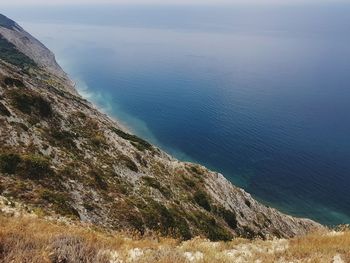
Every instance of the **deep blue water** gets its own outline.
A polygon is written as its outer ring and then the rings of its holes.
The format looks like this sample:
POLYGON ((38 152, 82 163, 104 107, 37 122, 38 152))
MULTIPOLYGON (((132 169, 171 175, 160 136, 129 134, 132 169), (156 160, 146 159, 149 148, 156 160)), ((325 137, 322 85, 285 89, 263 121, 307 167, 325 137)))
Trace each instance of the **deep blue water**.
POLYGON ((234 183, 242 187, 263 202, 294 215, 309 217, 327 224, 350 223, 350 14, 350 5, 322 5, 271 7, 180 7, 155 6, 143 7, 66 7, 51 9, 9 9, 5 11, 55 52, 60 63, 77 83, 80 91, 135 132, 182 159, 199 162, 221 172, 234 183))

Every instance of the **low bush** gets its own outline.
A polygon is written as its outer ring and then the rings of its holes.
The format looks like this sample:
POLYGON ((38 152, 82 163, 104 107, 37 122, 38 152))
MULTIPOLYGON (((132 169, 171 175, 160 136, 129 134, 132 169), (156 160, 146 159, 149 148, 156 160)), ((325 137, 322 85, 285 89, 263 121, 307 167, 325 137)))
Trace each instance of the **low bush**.
POLYGON ((79 218, 79 214, 78 213, 70 204, 71 199, 69 197, 66 193, 56 192, 48 190, 42 190, 44 191, 40 194, 41 198, 52 204, 55 211, 60 214, 66 216, 73 218, 79 218))
POLYGON ((106 140, 104 136, 100 134, 98 134, 94 135, 91 139, 91 143, 92 143, 94 147, 100 147, 106 144, 106 140))
POLYGON ((214 211, 218 216, 222 217, 229 226, 233 229, 237 228, 237 220, 236 216, 232 211, 228 210, 223 207, 215 207, 215 211, 214 211))
POLYGON ((13 87, 17 87, 24 88, 25 87, 24 83, 20 80, 13 78, 9 77, 5 77, 4 82, 5 85, 8 86, 13 87))
POLYGON ((18 167, 22 160, 20 156, 20 155, 13 153, 4 153, 0 155, 0 171, 4 173, 11 174, 15 174, 18 169, 18 167))
POLYGON ((132 171, 137 172, 139 171, 138 167, 132 159, 125 155, 120 155, 122 156, 119 156, 118 160, 121 164, 125 166, 132 171))
POLYGON ((27 178, 33 180, 37 180, 44 179, 53 175, 54 175, 54 170, 50 166, 49 160, 43 157, 35 155, 20 155, 16 153, 2 153, 0 156, 0 171, 3 173, 19 176, 23 178, 27 178))
POLYGON ((7 117, 11 116, 11 113, 10 112, 5 105, 3 105, 0 101, 0 114, 4 116, 8 116, 7 117))
POLYGON ((143 180, 147 186, 157 189, 161 192, 164 197, 169 198, 171 197, 171 193, 170 189, 167 188, 162 186, 157 179, 152 177, 146 176, 142 177, 143 180))
POLYGON ((76 145, 74 141, 74 139, 76 136, 72 133, 71 132, 58 129, 53 129, 50 134, 51 136, 51 142, 56 146, 62 146, 68 149, 73 150, 71 149, 76 149, 76 145))
POLYGON ((95 168, 94 168, 90 170, 89 174, 93 179, 96 184, 100 189, 105 190, 108 188, 108 185, 104 177, 104 175, 102 171, 95 168))
POLYGON ((21 166, 22 166, 22 170, 21 172, 24 176, 29 178, 30 179, 42 179, 46 177, 54 175, 54 171, 51 169, 49 160, 43 157, 34 155, 28 155, 23 157, 23 160, 21 166))
POLYGON ((135 135, 133 135, 126 133, 121 130, 120 130, 113 127, 110 129, 115 133, 122 138, 126 140, 129 140, 132 145, 140 151, 151 150, 153 149, 153 146, 151 144, 144 140, 140 138, 135 135))
POLYGON ((203 233, 206 233, 207 238, 208 238, 212 241, 227 241, 232 240, 233 236, 230 232, 223 227, 221 226, 217 223, 215 218, 204 213, 200 212, 195 212, 194 214, 194 218, 198 228, 202 230, 203 233))
POLYGON ((194 194, 193 197, 195 202, 200 206, 206 210, 209 211, 211 210, 210 201, 209 196, 202 190, 198 189, 194 194))
POLYGON ((152 199, 147 199, 146 202, 138 200, 137 205, 138 209, 142 215, 143 221, 147 228, 160 233, 161 235, 168 236, 180 237, 183 239, 188 239, 192 237, 189 227, 186 220, 180 215, 181 213, 174 208, 168 208, 162 204, 152 199))
POLYGON ((196 186, 196 182, 193 180, 184 175, 181 175, 182 178, 185 184, 185 186, 186 186, 191 189, 195 187, 196 186))
POLYGON ((13 105, 19 110, 24 113, 31 115, 32 114, 38 115, 39 117, 46 118, 51 117, 53 113, 53 111, 50 103, 40 95, 33 92, 26 91, 22 90, 12 90, 10 94, 12 101, 13 105))

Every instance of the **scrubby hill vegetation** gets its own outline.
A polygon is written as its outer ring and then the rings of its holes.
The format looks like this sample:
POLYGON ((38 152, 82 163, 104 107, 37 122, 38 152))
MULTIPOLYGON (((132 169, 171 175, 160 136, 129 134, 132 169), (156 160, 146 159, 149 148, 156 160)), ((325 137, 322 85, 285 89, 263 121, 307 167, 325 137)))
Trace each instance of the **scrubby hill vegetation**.
POLYGON ((1 59, 9 63, 17 66, 22 68, 35 67, 36 67, 36 65, 34 61, 27 56, 19 52, 18 51, 15 46, 3 37, 0 34, 0 59, 1 59))
POLYGON ((57 222, 52 220, 48 221, 37 217, 20 215, 16 217, 10 217, 0 214, 0 263, 12 262, 17 263, 27 262, 44 263, 50 262, 55 263, 61 262, 70 263, 120 263, 124 262, 147 263, 183 263, 187 262, 210 263, 240 263, 259 262, 263 263, 286 262, 344 263, 350 261, 350 232, 347 228, 337 231, 324 230, 288 240, 284 239, 263 240, 259 239, 250 240, 240 238, 229 242, 213 242, 199 237, 186 241, 176 239, 160 237, 154 232, 142 237, 135 233, 129 232, 108 232, 97 229, 93 225, 80 224, 76 225, 66 221, 57 222))

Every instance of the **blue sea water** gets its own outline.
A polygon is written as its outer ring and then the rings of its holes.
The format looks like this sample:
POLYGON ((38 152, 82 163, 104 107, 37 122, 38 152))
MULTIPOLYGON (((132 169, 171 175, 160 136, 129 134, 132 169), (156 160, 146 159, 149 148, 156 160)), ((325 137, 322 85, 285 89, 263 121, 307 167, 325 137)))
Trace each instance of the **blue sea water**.
POLYGON ((311 218, 330 225, 350 222, 350 4, 317 4, 293 6, 107 6, 4 9, 5 13, 13 18, 55 52, 59 62, 77 83, 80 92, 127 126, 135 133, 146 138, 181 159, 198 162, 222 173, 235 184, 240 186, 263 202, 291 214, 311 218))

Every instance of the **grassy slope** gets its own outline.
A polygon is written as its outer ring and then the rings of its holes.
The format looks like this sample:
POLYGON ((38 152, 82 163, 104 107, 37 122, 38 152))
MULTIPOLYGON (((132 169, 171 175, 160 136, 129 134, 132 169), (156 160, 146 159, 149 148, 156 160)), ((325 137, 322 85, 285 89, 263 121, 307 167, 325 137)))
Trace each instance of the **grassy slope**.
POLYGON ((10 217, 0 214, 0 262, 97 262, 174 262, 188 262, 190 258, 195 262, 254 262, 258 259, 262 262, 332 262, 336 259, 341 260, 335 262, 350 262, 350 230, 339 232, 320 232, 289 240, 284 239, 267 241, 257 240, 236 239, 230 242, 210 242, 204 239, 197 238, 184 242, 168 238, 158 238, 154 235, 140 239, 131 233, 106 233, 89 227, 85 225, 72 225, 26 216, 10 217))

